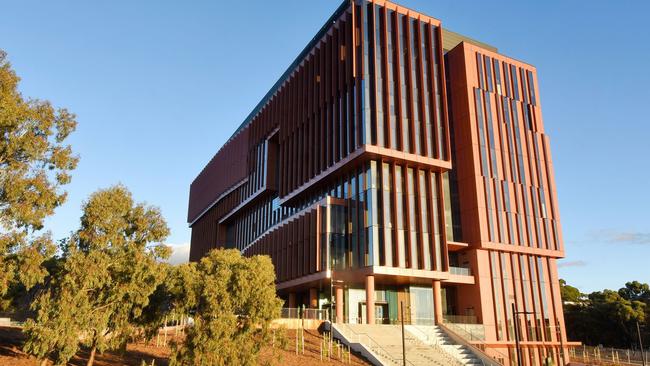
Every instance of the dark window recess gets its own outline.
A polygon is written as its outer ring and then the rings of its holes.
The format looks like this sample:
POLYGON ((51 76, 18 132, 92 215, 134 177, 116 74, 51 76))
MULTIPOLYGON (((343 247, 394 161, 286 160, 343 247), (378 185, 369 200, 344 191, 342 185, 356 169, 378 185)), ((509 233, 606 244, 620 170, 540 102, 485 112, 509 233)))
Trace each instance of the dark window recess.
POLYGON ((478 74, 479 82, 479 86, 480 88, 485 90, 484 74, 483 69, 483 59, 481 54, 480 53, 476 53, 476 61, 478 74))
POLYGON ((510 65, 510 68, 513 85, 513 89, 514 99, 516 100, 520 100, 519 91, 519 86, 516 68, 514 65, 510 65))
POLYGON ((488 91, 493 92, 492 68, 491 65, 492 65, 491 58, 487 56, 483 56, 485 57, 486 79, 487 77, 487 89, 488 91))
POLYGON ((499 62, 495 59, 493 59, 494 71, 496 86, 497 93, 501 95, 503 93, 502 88, 500 71, 499 62))
POLYGON ((519 68, 520 72, 522 86, 522 90, 523 98, 525 103, 529 103, 528 96, 528 91, 526 78, 526 74, 524 70, 525 69, 519 68))
POLYGON ((531 71, 527 71, 528 78, 528 82, 530 93, 530 103, 535 106, 537 105, 535 89, 534 78, 533 74, 531 71))

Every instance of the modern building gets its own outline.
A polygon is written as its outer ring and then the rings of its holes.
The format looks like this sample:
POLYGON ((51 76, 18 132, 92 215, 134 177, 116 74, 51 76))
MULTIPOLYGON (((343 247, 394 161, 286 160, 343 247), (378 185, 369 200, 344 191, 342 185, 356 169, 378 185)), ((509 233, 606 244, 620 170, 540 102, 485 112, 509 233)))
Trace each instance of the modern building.
POLYGON ((404 304, 406 322, 418 324, 446 323, 470 334, 491 354, 509 364, 516 360, 515 327, 518 323, 523 363, 539 366, 549 356, 559 365, 568 360, 556 260, 564 255, 549 139, 544 131, 536 68, 497 52, 496 48, 443 29, 439 20, 385 0, 345 0, 265 96, 191 184, 188 219, 192 232, 190 260, 197 261, 212 248, 236 248, 246 255, 270 255, 275 266, 278 292, 288 306, 330 309, 335 322, 360 323, 395 323, 401 321, 400 304, 404 304))

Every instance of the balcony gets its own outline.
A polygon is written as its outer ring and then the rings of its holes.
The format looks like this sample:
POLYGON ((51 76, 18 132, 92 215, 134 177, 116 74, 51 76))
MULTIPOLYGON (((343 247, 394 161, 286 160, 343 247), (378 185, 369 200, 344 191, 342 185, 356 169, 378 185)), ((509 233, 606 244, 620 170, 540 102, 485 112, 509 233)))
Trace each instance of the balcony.
POLYGON ((465 276, 472 276, 472 273, 471 268, 467 267, 458 267, 450 266, 449 269, 450 274, 454 275, 465 276))

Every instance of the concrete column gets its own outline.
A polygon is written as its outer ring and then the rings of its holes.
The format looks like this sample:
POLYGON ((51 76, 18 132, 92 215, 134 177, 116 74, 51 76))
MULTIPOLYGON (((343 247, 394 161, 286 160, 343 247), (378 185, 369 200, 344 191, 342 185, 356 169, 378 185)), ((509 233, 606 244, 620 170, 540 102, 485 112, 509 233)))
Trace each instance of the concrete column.
POLYGON ((434 313, 435 317, 435 324, 439 324, 443 323, 442 299, 441 292, 441 285, 440 280, 433 280, 434 313))
POLYGON ((374 276, 370 275, 366 277, 366 324, 375 324, 375 289, 374 276))
POLYGON ((295 308, 296 306, 296 295, 294 292, 290 292, 289 294, 288 301, 288 307, 291 308, 295 308))
POLYGON ((344 321, 344 313, 343 308, 344 304, 343 293, 343 288, 341 287, 336 287, 335 290, 335 315, 336 315, 335 319, 335 323, 343 323, 344 321))
POLYGON ((313 309, 317 308, 318 306, 318 293, 316 288, 310 288, 309 291, 309 307, 313 309))

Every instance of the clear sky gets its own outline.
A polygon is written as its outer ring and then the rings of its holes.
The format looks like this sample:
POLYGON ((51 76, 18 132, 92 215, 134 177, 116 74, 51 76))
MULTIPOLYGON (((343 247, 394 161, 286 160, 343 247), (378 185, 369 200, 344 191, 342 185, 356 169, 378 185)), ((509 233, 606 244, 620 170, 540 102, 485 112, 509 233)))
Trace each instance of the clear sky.
MULTIPOLYGON (((168 243, 176 245, 176 261, 186 255, 190 234, 186 221, 189 185, 198 172, 237 127, 336 8, 339 0, 211 1, 84 1, 80 0, 50 1, 21 0, 1 2, 0 48, 7 51, 14 68, 22 78, 21 90, 27 96, 47 99, 78 114, 79 127, 69 141, 82 158, 69 187, 69 199, 47 223, 56 238, 62 238, 78 226, 81 202, 94 190, 120 182, 129 187, 137 200, 160 206, 172 230, 168 243)), ((445 27, 499 47, 499 52, 537 66, 546 131, 551 137, 567 258, 561 261, 560 275, 584 291, 621 287, 628 280, 650 281, 650 91, 650 32, 647 18, 650 8, 648 1, 536 1, 400 0, 401 4, 440 19, 445 27)))

